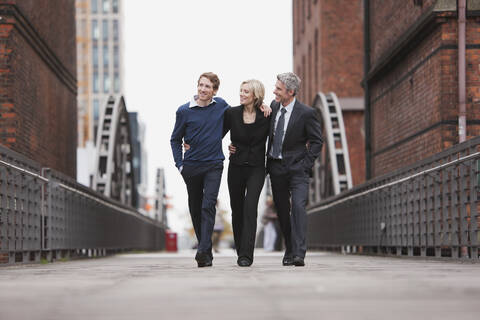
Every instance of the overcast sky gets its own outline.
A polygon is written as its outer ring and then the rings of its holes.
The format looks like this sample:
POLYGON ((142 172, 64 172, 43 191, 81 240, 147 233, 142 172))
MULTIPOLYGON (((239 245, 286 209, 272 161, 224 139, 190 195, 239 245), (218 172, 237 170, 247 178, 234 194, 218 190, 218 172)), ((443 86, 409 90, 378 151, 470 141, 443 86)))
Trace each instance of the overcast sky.
MULTIPOLYGON (((125 25, 124 30, 125 52, 125 94, 128 111, 139 111, 139 117, 146 125, 146 142, 149 166, 149 190, 153 193, 156 168, 163 167, 166 173, 166 189, 174 208, 167 213, 172 230, 182 233, 189 221, 186 187, 174 164, 169 141, 175 120, 175 113, 178 107, 191 99, 196 92, 196 82, 201 72, 212 71, 218 75, 221 83, 217 95, 222 97, 233 106, 239 105, 239 86, 242 81, 254 78, 262 81, 266 89, 266 103, 273 99, 273 87, 278 73, 292 71, 292 17, 291 0, 180 0, 170 1, 148 0, 124 0, 125 25)), ((226 176, 228 161, 224 162, 225 167, 219 195, 223 208, 230 210, 226 176)), ((227 135, 223 142, 225 155, 229 141, 227 135)))

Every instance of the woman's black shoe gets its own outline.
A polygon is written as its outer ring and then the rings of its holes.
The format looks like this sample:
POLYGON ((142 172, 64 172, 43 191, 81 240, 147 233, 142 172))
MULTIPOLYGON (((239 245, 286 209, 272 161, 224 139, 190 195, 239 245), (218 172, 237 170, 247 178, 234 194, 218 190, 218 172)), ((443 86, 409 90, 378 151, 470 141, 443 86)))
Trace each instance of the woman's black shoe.
POLYGON ((251 265, 252 263, 248 258, 244 257, 240 257, 239 259, 238 257, 237 264, 241 267, 247 267, 251 265))

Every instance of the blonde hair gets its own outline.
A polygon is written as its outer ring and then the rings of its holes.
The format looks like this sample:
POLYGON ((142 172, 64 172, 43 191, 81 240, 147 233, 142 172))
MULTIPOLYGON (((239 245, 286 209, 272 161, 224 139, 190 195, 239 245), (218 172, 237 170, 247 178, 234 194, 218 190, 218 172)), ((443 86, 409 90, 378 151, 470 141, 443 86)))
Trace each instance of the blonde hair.
POLYGON ((246 84, 250 91, 253 92, 254 98, 254 102, 253 104, 255 108, 260 108, 263 103, 263 102, 265 95, 265 91, 264 86, 259 80, 251 79, 252 80, 247 80, 242 82, 241 85, 242 87, 245 83, 246 84))

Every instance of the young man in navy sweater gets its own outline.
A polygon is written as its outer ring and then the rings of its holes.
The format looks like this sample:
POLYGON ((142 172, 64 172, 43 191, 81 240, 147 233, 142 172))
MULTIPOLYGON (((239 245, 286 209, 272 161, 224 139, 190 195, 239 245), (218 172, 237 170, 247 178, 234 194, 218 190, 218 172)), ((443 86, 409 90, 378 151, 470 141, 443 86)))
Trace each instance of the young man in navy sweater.
POLYGON ((220 81, 214 73, 208 72, 202 74, 199 78, 197 87, 198 91, 191 101, 179 107, 176 113, 176 122, 171 138, 171 145, 176 167, 178 168, 187 186, 189 209, 198 243, 198 250, 195 258, 199 267, 212 266, 212 234, 215 221, 215 209, 223 168, 224 155, 222 151, 223 121, 224 112, 230 107, 222 98, 214 97, 218 90, 220 81), (191 147, 183 155, 182 148, 183 141, 191 147))

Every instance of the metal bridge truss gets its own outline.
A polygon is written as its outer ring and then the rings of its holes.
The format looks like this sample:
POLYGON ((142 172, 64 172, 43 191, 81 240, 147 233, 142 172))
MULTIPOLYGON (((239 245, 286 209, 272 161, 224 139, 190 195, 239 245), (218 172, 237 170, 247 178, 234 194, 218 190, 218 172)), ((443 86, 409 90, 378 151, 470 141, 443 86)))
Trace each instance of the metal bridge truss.
POLYGON ((311 182, 309 198, 310 205, 317 203, 333 195, 338 195, 344 190, 352 188, 352 179, 348 149, 345 128, 342 115, 342 111, 337 96, 332 92, 325 94, 319 92, 314 100, 313 107, 318 110, 321 119, 324 142, 324 147, 320 156, 316 161, 314 165, 314 176, 311 182))
POLYGON ((97 149, 97 153, 95 161, 95 170, 92 183, 93 189, 101 193, 107 197, 117 200, 126 205, 132 206, 133 188, 135 188, 133 174, 131 138, 130 134, 128 114, 123 96, 110 96, 106 102, 105 108, 101 109, 96 143, 97 149))

